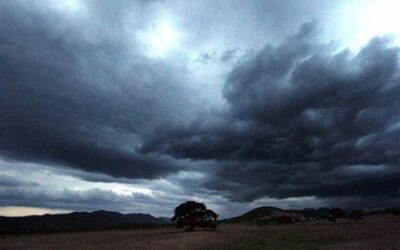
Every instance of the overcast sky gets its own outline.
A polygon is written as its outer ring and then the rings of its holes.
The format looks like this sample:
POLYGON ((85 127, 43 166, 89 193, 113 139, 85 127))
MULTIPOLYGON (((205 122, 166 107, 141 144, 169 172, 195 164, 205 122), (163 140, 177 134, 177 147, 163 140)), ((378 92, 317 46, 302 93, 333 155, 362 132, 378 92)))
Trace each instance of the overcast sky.
POLYGON ((251 208, 264 205, 285 208, 326 207, 363 208, 399 207, 400 203, 400 78, 399 64, 400 2, 387 0, 364 0, 176 1, 129 1, 65 0, 17 1, 0 1, 0 215, 19 215, 52 212, 111 210, 127 213, 144 212, 159 216, 170 216, 176 205, 187 200, 203 201, 223 217, 237 215, 251 208))

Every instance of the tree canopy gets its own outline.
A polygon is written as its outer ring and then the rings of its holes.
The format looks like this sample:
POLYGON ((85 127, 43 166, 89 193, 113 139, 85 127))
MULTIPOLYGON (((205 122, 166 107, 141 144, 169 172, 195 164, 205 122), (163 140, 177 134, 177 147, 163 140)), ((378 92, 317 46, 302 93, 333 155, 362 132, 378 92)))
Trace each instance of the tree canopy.
POLYGON ((188 201, 181 204, 175 208, 175 212, 174 216, 172 220, 176 225, 177 228, 186 228, 189 230, 194 230, 195 227, 206 228, 217 228, 217 222, 218 214, 212 210, 207 208, 205 204, 193 201, 188 201))

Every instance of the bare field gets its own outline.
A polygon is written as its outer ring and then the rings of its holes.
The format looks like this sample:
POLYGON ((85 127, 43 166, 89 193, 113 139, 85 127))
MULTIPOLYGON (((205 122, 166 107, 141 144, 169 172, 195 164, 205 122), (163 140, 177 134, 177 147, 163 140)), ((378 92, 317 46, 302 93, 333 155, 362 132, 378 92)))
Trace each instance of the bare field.
POLYGON ((271 226, 262 227, 238 224, 222 225, 215 231, 182 232, 171 227, 164 228, 118 231, 43 234, 29 235, 12 235, 0 237, 0 249, 89 249, 150 249, 171 249, 175 250, 186 249, 205 249, 209 250, 232 249, 322 249, 328 250, 337 249, 400 249, 400 218, 388 216, 369 217, 358 223, 354 222, 341 221, 335 224, 327 223, 310 223, 293 225, 271 226))

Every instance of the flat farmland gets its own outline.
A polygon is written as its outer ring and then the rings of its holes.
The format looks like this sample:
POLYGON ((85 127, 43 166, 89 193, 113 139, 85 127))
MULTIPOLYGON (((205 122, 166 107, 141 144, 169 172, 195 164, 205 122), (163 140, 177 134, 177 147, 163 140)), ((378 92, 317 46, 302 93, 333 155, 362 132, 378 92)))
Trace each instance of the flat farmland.
POLYGON ((303 224, 289 225, 273 225, 260 227, 252 225, 236 224, 221 225, 216 231, 208 231, 198 230, 194 232, 184 232, 171 227, 150 229, 90 232, 23 235, 6 235, 0 236, 0 249, 60 249, 142 249, 172 249, 176 250, 185 249, 215 250, 230 249, 318 249, 400 249, 400 217, 389 216, 376 216, 366 217, 362 222, 341 221, 337 223, 319 222, 308 222, 303 224))

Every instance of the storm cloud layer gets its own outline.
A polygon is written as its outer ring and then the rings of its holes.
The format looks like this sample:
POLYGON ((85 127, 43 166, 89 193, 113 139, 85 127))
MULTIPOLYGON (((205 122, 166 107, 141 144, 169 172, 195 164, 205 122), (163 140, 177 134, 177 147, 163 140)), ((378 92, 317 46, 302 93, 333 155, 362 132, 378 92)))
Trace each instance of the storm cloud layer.
POLYGON ((322 9, 333 6, 329 0, 315 7, 306 1, 302 4, 287 0, 285 6, 272 1, 261 5, 252 2, 246 6, 236 3, 220 10, 232 21, 227 23, 216 16, 209 2, 185 5, 160 2, 118 1, 112 4, 106 1, 69 1, 64 4, 51 2, 0 1, 0 206, 28 206, 75 210, 91 210, 104 208, 129 212, 128 206, 168 214, 164 207, 189 199, 200 199, 229 214, 236 212, 231 206, 244 210, 244 204, 269 205, 289 204, 335 205, 365 208, 399 206, 400 192, 400 87, 399 48, 389 36, 372 37, 360 50, 346 49, 337 41, 320 41, 325 23, 314 19, 324 15, 322 9), (305 24, 297 10, 316 9, 305 24), (283 25, 280 19, 293 15, 294 21, 283 25), (263 15, 267 10, 275 10, 279 15, 263 15), (246 19, 246 13, 254 14, 254 19, 246 19), (204 21, 192 21, 192 15, 204 21), (173 23, 181 28, 173 31, 173 23))
MULTIPOLYGON (((139 142, 138 137, 160 121, 165 122, 180 119, 173 115, 172 110, 181 110, 179 102, 183 102, 185 89, 177 86, 178 77, 174 77, 171 69, 131 52, 123 41, 113 39, 120 34, 111 27, 103 26, 91 36, 86 29, 74 29, 74 23, 66 23, 60 31, 56 23, 64 21, 60 17, 50 16, 35 12, 25 6, 14 6, 9 2, 4 2, 2 8, 10 8, 1 18, 1 55, 0 62, 1 80, 0 105, 2 112, 0 120, 1 153, 5 158, 78 168, 89 171, 104 173, 117 177, 140 178, 153 178, 171 172, 177 171, 177 166, 167 157, 136 154, 134 149, 139 142), (114 32, 105 37, 101 37, 102 32, 114 32)), ((95 12, 93 18, 101 18, 95 12)))
POLYGON ((398 64, 398 47, 390 47, 390 40, 383 38, 374 38, 356 55, 346 50, 335 52, 327 45, 319 44, 314 40, 315 22, 302 25, 299 32, 277 46, 266 46, 251 59, 235 67, 230 73, 222 90, 228 106, 222 120, 211 117, 193 122, 190 126, 163 129, 164 134, 150 138, 141 148, 147 152, 161 152, 179 158, 210 160, 219 162, 214 179, 208 183, 210 188, 227 191, 231 200, 250 201, 266 196, 281 198, 307 196, 330 197, 360 195, 364 196, 399 196, 399 191, 396 185, 400 180, 399 164, 400 134, 399 104, 400 88, 398 64))

